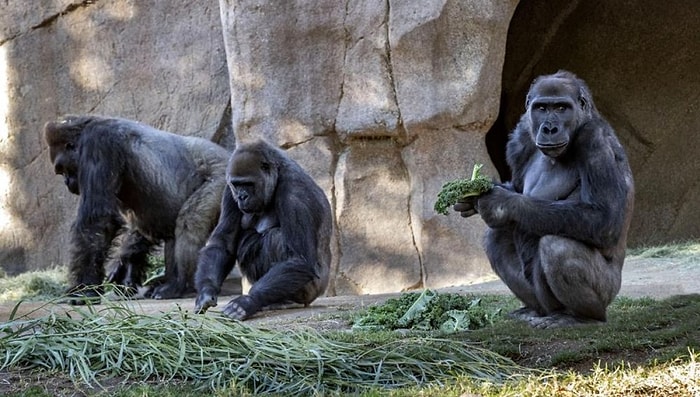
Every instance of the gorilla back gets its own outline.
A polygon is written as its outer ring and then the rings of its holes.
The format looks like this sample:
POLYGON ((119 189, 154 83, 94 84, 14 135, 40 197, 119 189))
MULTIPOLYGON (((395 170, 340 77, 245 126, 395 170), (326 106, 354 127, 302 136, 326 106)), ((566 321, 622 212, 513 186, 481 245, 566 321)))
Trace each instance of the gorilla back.
POLYGON ((263 141, 240 144, 233 153, 227 171, 228 186, 222 200, 222 210, 219 222, 200 255, 196 276, 197 297, 195 311, 201 313, 216 305, 221 283, 237 261, 241 272, 252 285, 248 295, 243 295, 229 302, 222 312, 234 319, 246 319, 265 306, 290 302, 309 304, 324 292, 328 285, 331 256, 330 241, 332 230, 332 215, 330 205, 323 191, 303 169, 282 151, 263 141))
POLYGON ((125 286, 130 293, 142 283, 148 254, 156 244, 163 242, 166 270, 164 278, 146 294, 155 298, 175 298, 194 288, 192 280, 198 251, 206 240, 218 217, 220 196, 225 186, 225 168, 229 153, 221 147, 201 138, 185 137, 159 130, 131 120, 86 115, 70 116, 45 125, 45 138, 56 174, 62 175, 70 192, 80 195, 78 214, 72 228, 72 258, 70 267, 72 303, 81 303, 80 298, 96 296, 100 289, 90 289, 104 281, 104 265, 111 244, 126 222, 128 227, 118 256, 107 281, 125 286))

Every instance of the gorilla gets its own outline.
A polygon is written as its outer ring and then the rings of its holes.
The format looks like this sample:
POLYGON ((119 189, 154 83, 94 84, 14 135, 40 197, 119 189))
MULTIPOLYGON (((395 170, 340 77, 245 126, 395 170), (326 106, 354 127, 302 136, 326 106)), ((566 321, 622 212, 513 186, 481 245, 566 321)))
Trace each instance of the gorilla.
POLYGON ((260 140, 245 144, 239 144, 232 155, 227 168, 226 179, 229 188, 223 193, 220 220, 199 256, 195 278, 196 293, 195 312, 202 313, 216 305, 222 282, 237 261, 241 273, 252 286, 249 292, 230 301, 222 312, 232 319, 245 320, 266 306, 295 302, 307 305, 324 293, 328 285, 331 256, 330 241, 333 225, 330 205, 323 191, 301 167, 281 150, 264 141, 260 140))
POLYGON ((555 74, 537 77, 532 84, 526 97, 526 111, 510 136, 506 150, 507 161, 513 176, 510 182, 498 184, 490 191, 474 199, 468 199, 455 204, 454 209, 466 217, 478 212, 488 227, 485 238, 485 250, 493 270, 525 306, 512 313, 513 317, 527 322, 537 329, 606 321, 606 309, 619 291, 628 231, 633 210, 634 186, 628 159, 611 126, 599 113, 585 82, 570 72, 560 71, 555 74))
POLYGON ((105 276, 104 263, 117 236, 123 234, 122 244, 106 281, 122 286, 125 293, 133 294, 144 279, 148 255, 157 244, 163 243, 166 270, 163 278, 146 292, 146 296, 161 299, 175 298, 193 290, 193 277, 198 252, 214 227, 219 214, 219 204, 225 185, 225 169, 230 152, 206 139, 185 137, 159 130, 131 120, 90 115, 70 115, 44 126, 44 136, 56 174, 62 175, 69 191, 79 196, 79 209, 71 231, 72 248, 69 269, 71 285, 67 292, 69 304, 82 304, 88 301, 98 302, 105 276))

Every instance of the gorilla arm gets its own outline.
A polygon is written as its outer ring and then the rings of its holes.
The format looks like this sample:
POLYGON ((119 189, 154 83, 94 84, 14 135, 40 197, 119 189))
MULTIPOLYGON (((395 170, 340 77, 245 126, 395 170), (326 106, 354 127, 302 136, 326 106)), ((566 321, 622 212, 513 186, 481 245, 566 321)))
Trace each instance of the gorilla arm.
POLYGON ((120 146, 118 142, 105 142, 107 135, 100 136, 100 131, 84 131, 80 139, 81 154, 78 175, 80 191, 80 199, 77 217, 72 227, 72 261, 69 274, 78 279, 72 280, 75 288, 84 285, 100 285, 104 280, 104 264, 113 240, 123 225, 124 221, 120 214, 116 199, 116 193, 119 188, 120 175, 123 169, 122 157, 115 153, 120 146))
POLYGON ((222 283, 235 264, 237 253, 237 243, 241 230, 242 213, 237 204, 230 189, 226 187, 223 194, 221 207, 222 209, 218 223, 209 238, 204 248, 200 251, 195 276, 195 285, 197 292, 197 296, 195 304, 195 313, 204 313, 208 308, 217 306, 217 299, 222 283))
POLYGON ((555 235, 571 238, 599 248, 614 247, 619 242, 630 207, 627 197, 630 187, 625 177, 627 171, 620 171, 622 161, 618 161, 618 154, 608 141, 609 127, 603 121, 597 124, 595 120, 579 129, 577 140, 571 150, 577 164, 576 174, 579 179, 579 185, 575 192, 562 200, 539 199, 526 196, 521 193, 523 180, 514 179, 514 185, 518 186, 518 193, 499 187, 478 198, 478 211, 486 223, 492 228, 505 227, 510 224, 518 229, 538 236, 555 235))

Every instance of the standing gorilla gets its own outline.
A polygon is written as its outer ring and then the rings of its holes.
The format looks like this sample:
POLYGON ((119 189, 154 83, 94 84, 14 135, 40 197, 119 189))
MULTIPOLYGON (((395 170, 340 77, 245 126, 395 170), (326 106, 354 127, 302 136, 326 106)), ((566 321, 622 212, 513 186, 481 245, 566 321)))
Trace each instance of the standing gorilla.
POLYGON ((626 155, 612 128, 600 115, 585 83, 570 72, 560 71, 553 75, 541 76, 533 82, 526 99, 526 111, 510 137, 506 150, 507 160, 513 174, 512 181, 495 187, 475 200, 460 202, 453 207, 465 217, 478 212, 489 227, 485 240, 485 249, 493 269, 525 306, 513 313, 513 317, 528 321, 533 327, 544 328, 605 321, 607 307, 619 291, 628 230, 633 209, 634 192, 633 179, 626 155))
POLYGON ((216 305, 222 282, 237 260, 242 274, 252 285, 248 295, 242 295, 230 301, 223 311, 229 317, 242 320, 248 318, 265 306, 288 302, 309 304, 324 292, 328 284, 331 255, 330 250, 330 239, 332 231, 332 215, 329 203, 323 191, 303 169, 282 151, 263 141, 238 145, 231 158, 227 170, 228 188, 223 195, 221 216, 218 224, 200 254, 195 279, 197 293, 195 312, 202 313, 216 305))
POLYGON ((104 264, 113 241, 127 222, 128 230, 107 281, 124 286, 130 294, 143 282, 148 254, 157 243, 164 242, 166 272, 163 281, 147 292, 147 296, 159 299, 175 298, 192 289, 197 254, 214 226, 219 213, 219 203, 225 184, 224 174, 229 152, 217 145, 202 138, 183 137, 128 120, 87 115, 83 116, 68 116, 59 121, 46 123, 44 135, 56 174, 62 175, 70 192, 80 196, 77 218, 72 227, 72 258, 69 269, 72 284, 68 291, 70 304, 82 304, 86 299, 97 300, 104 277, 104 264))

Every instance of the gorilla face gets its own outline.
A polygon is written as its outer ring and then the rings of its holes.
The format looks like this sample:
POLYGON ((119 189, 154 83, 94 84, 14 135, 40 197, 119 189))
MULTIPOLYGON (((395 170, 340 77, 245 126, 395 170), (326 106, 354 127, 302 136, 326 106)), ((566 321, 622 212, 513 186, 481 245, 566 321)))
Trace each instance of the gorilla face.
POLYGON ((578 93, 573 85, 564 83, 560 78, 549 78, 538 81, 533 85, 528 94, 528 111, 530 118, 532 139, 540 151, 549 157, 556 158, 565 153, 574 132, 579 126, 579 112, 578 93))
POLYGON ((268 161, 259 153, 248 151, 242 151, 236 150, 232 156, 228 166, 227 175, 227 182, 239 207, 242 212, 251 214, 264 212, 272 204, 272 200, 277 182, 277 169, 272 163, 268 161))
POLYGON ((55 174, 64 176, 64 182, 70 192, 79 196, 80 192, 78 178, 79 148, 78 140, 80 134, 60 132, 57 126, 59 124, 48 123, 45 129, 45 138, 49 145, 49 153, 52 164, 53 162, 55 174))

